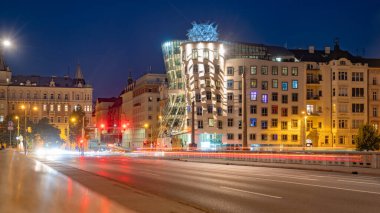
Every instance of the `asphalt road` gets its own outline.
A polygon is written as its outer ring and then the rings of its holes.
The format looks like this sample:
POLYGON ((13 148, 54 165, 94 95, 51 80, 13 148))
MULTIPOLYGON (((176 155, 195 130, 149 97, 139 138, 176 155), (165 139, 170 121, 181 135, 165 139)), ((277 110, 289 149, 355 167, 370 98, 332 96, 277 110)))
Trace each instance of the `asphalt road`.
MULTIPOLYGON (((69 176, 75 176, 75 171, 86 171, 87 175, 101 176, 105 180, 116 180, 118 183, 198 208, 206 212, 272 212, 353 212, 380 213, 380 177, 326 172, 285 169, 257 167, 212 164, 164 160, 155 160, 125 157, 124 156, 72 157, 68 157, 45 160, 41 161, 69 176)), ((127 206, 128 204, 120 203, 127 206)))

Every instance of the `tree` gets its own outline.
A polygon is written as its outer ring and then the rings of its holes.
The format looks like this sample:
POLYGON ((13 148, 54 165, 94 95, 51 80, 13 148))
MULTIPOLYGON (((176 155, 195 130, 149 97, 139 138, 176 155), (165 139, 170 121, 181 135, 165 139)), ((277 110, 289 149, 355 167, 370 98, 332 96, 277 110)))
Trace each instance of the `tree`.
POLYGON ((43 118, 36 124, 34 124, 32 128, 33 134, 38 135, 39 135, 45 144, 60 144, 61 142, 60 134, 60 130, 52 125, 50 124, 48 118, 43 118))
POLYGON ((77 105, 73 112, 71 114, 69 119, 69 123, 70 141, 73 142, 78 142, 82 135, 82 128, 83 126, 85 127, 86 125, 86 120, 82 118, 86 117, 85 116, 85 113, 80 105, 77 105), (83 119, 85 123, 84 125, 83 125, 83 119))
POLYGON ((362 151, 372 151, 377 150, 379 149, 380 141, 380 137, 375 127, 369 124, 367 124, 365 125, 360 127, 359 130, 357 137, 355 138, 356 146, 357 150, 362 151))

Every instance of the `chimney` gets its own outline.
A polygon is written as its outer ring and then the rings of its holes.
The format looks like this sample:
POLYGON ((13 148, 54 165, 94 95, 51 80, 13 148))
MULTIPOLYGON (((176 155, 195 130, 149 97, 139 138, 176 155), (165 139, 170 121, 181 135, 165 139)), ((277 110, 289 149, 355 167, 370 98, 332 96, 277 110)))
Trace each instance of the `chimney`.
POLYGON ((310 54, 314 54, 314 46, 309 46, 308 51, 310 54))
POLYGON ((331 50, 331 48, 327 46, 325 48, 325 54, 330 54, 331 50))

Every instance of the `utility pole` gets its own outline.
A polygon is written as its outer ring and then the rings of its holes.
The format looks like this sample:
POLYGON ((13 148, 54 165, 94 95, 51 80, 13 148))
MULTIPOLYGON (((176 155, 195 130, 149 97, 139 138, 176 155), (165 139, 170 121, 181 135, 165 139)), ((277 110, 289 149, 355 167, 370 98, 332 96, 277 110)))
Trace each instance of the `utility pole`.
POLYGON ((195 109, 195 105, 194 101, 192 101, 191 108, 191 148, 195 148, 196 144, 195 143, 195 111, 194 113, 195 109))
POLYGON ((242 137, 243 141, 243 150, 248 149, 247 136, 247 107, 246 92, 246 75, 245 66, 243 67, 242 80, 242 109, 243 107, 242 114, 242 127, 243 133, 242 137))

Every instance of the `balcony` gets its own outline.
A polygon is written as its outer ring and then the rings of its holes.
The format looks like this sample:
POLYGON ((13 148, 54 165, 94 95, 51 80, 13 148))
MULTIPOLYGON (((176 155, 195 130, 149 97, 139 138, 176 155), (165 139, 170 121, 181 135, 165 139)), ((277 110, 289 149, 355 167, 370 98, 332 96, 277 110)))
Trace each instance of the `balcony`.
POLYGON ((320 80, 316 78, 312 79, 307 79, 307 82, 305 83, 310 84, 320 84, 320 80))
POLYGON ((308 100, 320 100, 320 96, 315 96, 311 95, 309 96, 308 94, 307 99, 308 100))

